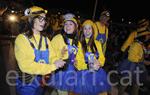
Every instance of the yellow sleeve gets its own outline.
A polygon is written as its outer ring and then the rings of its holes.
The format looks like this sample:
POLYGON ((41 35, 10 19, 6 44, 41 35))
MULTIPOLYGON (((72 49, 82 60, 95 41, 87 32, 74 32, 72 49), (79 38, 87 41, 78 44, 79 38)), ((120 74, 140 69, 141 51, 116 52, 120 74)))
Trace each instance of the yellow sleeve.
POLYGON ((19 34, 21 35, 18 35, 15 41, 15 56, 19 67, 22 72, 30 74, 43 75, 49 74, 50 73, 55 70, 56 70, 56 66, 53 64, 40 64, 34 61, 35 56, 34 55, 34 51, 30 45, 28 41, 23 34, 19 34))
POLYGON ((126 49, 133 43, 134 39, 137 35, 137 32, 135 31, 133 32, 132 32, 124 43, 121 48, 121 51, 124 52, 125 52, 126 49))
POLYGON ((96 39, 98 34, 98 30, 99 32, 97 25, 98 22, 95 22, 94 27, 93 25, 94 31, 94 39, 96 39))
POLYGON ((75 64, 75 67, 79 70, 83 70, 87 69, 87 64, 85 63, 84 56, 81 45, 81 43, 79 41, 78 47, 78 51, 76 56, 77 64, 75 64))
POLYGON ((106 28, 106 42, 103 44, 102 49, 104 55, 105 55, 107 47, 108 34, 108 28, 106 28))
POLYGON ((56 53, 56 52, 53 47, 51 43, 48 38, 47 38, 49 50, 49 56, 50 54, 49 59, 50 64, 54 64, 55 61, 59 59, 59 58, 56 53))
POLYGON ((100 63, 100 67, 101 65, 103 67, 105 62, 105 58, 102 50, 102 46, 101 43, 95 40, 95 43, 99 54, 99 58, 98 59, 100 63))
POLYGON ((137 42, 134 42, 130 47, 128 53, 128 60, 132 62, 141 62, 143 58, 143 49, 141 45, 137 42))
POLYGON ((65 43, 63 38, 61 34, 56 35, 51 41, 51 44, 54 50, 55 50, 55 54, 56 53, 58 58, 64 59, 68 59, 68 52, 66 53, 65 54, 62 58, 61 50, 62 50, 64 46, 67 50, 67 45, 65 43))

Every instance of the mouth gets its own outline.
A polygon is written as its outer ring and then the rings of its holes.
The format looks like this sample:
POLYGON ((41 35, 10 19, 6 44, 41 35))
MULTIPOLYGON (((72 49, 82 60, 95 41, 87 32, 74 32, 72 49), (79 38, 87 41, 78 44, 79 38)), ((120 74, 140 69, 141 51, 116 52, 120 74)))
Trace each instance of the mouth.
POLYGON ((44 25, 40 25, 41 28, 44 28, 44 25))
POLYGON ((89 32, 87 32, 86 35, 89 36, 92 34, 89 32))
POLYGON ((87 35, 91 34, 89 33, 91 32, 87 32, 87 35))

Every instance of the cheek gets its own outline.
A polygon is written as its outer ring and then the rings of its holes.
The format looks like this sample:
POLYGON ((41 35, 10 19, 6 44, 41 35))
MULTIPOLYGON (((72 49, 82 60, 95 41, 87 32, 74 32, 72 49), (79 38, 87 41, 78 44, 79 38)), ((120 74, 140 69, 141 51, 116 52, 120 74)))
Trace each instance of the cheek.
POLYGON ((36 23, 34 23, 33 26, 33 28, 38 28, 38 24, 36 23))
POLYGON ((64 26, 64 31, 66 31, 66 26, 64 26))
POLYGON ((87 34, 88 33, 84 30, 83 32, 85 36, 87 34))

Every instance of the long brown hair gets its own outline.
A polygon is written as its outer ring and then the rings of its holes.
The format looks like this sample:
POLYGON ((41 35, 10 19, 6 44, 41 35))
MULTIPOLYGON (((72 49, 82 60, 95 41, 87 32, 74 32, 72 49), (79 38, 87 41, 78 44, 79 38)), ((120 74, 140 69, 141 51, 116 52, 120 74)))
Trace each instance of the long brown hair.
POLYGON ((92 35, 89 39, 88 43, 86 43, 86 40, 84 39, 86 39, 84 35, 83 28, 82 30, 80 40, 82 45, 83 53, 86 54, 84 53, 88 52, 88 47, 93 51, 91 52, 95 53, 97 52, 97 48, 94 41, 94 30, 92 26, 92 35))
MULTIPOLYGON (((25 32, 23 32, 28 38, 32 38, 33 37, 33 33, 32 28, 33 28, 34 20, 39 16, 34 16, 36 17, 30 17, 30 20, 26 22, 26 26, 25 24, 23 31, 25 32)), ((45 27, 43 31, 41 32, 40 32, 42 36, 46 37, 46 33, 47 35, 46 31, 45 31, 47 27, 46 26, 48 25, 45 25, 45 27)))

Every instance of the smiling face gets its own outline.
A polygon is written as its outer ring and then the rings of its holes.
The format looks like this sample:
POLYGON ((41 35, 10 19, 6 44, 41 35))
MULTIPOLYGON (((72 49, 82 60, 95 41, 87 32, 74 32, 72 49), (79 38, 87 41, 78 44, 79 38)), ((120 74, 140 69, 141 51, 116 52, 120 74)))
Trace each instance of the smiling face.
POLYGON ((85 38, 90 38, 92 36, 93 32, 92 33, 93 30, 91 25, 85 25, 83 28, 83 30, 85 38))
POLYGON ((33 28, 35 30, 40 32, 41 30, 42 32, 44 28, 46 23, 46 15, 47 14, 43 13, 41 14, 36 18, 34 19, 33 28))
POLYGON ((65 22, 64 27, 64 31, 68 34, 73 34, 74 30, 75 32, 76 27, 75 23, 71 21, 70 22, 69 20, 65 22))

